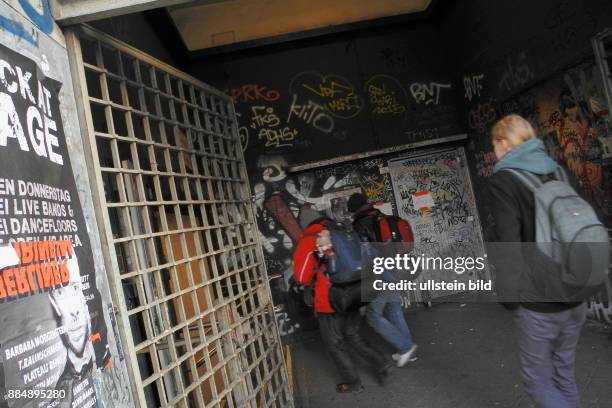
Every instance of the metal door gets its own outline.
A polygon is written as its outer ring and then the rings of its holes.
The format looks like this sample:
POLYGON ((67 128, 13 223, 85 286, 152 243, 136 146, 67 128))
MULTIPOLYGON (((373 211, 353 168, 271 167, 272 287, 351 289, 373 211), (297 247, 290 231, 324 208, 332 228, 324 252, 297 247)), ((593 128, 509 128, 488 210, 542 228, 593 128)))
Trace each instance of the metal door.
MULTIPOLYGON (((484 244, 473 191, 463 148, 417 154, 389 161, 389 170, 392 181, 398 215, 410 222, 415 236, 415 256, 450 258, 459 257, 484 257, 484 244)), ((475 270, 458 273, 438 268, 426 270, 417 277, 416 282, 437 281, 456 281, 466 283, 470 279, 483 279, 489 276, 488 267, 479 271, 475 270)), ((419 291, 409 293, 409 301, 425 301, 455 293, 451 291, 419 291)))

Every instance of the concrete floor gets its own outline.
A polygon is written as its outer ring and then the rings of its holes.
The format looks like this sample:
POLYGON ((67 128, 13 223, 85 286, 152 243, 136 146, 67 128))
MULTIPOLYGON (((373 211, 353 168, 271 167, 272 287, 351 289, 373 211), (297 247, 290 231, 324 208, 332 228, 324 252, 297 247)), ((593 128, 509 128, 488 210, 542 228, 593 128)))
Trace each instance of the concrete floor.
MULTIPOLYGON (((335 385, 338 381, 335 369, 316 331, 305 336, 300 343, 291 346, 293 360, 296 406, 305 408, 344 407, 371 407, 450 408, 533 407, 531 401, 523 390, 520 379, 511 313, 495 304, 468 304, 448 303, 408 311, 406 316, 416 341, 419 345, 418 360, 402 368, 393 368, 390 379, 385 387, 380 387, 369 373, 365 363, 361 363, 360 372, 366 391, 359 395, 343 395, 335 393, 335 385)), ((577 352, 577 376, 584 408, 612 408, 612 330, 597 323, 588 321, 583 330, 577 352)), ((364 333, 373 345, 390 355, 393 351, 385 342, 368 328, 364 328, 364 333)))

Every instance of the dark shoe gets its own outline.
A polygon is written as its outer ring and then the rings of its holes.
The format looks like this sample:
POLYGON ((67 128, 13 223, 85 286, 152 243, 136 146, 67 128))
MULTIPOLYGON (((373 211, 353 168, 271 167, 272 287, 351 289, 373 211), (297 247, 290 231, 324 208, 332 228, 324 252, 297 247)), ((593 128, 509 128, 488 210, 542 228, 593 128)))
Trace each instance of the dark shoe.
POLYGON ((358 386, 352 386, 346 383, 341 383, 336 386, 336 390, 338 393, 347 394, 349 393, 360 394, 364 392, 364 387, 360 385, 358 386))
POLYGON ((392 363, 388 362, 385 362, 382 366, 378 367, 375 371, 375 378, 377 382, 380 386, 385 386, 387 380, 389 376, 389 368, 391 367, 392 363))

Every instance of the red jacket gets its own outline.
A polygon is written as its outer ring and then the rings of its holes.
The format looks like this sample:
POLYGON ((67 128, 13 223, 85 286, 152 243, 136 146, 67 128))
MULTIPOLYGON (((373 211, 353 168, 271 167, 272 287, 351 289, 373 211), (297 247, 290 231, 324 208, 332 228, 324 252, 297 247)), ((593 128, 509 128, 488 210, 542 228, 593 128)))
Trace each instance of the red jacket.
POLYGON ((324 265, 319 266, 319 263, 314 255, 316 248, 317 234, 325 228, 320 224, 316 223, 307 227, 298 241, 293 256, 293 268, 295 281, 305 286, 311 285, 314 278, 316 279, 314 290, 314 310, 318 313, 334 313, 335 311, 329 303, 328 291, 331 284, 324 274, 324 265), (318 266, 322 269, 317 270, 318 266))

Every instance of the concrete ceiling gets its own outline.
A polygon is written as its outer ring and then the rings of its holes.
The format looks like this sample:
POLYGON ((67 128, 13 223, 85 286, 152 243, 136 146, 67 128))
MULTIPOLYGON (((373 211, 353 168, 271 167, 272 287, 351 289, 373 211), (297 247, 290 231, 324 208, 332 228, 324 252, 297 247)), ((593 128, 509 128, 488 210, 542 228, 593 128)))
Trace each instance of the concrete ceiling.
POLYGON ((169 13, 189 52, 257 40, 261 40, 313 30, 330 28, 348 24, 387 17, 411 14, 425 11, 433 0, 227 0, 213 1, 209 0, 202 3, 191 4, 168 9, 169 13))

